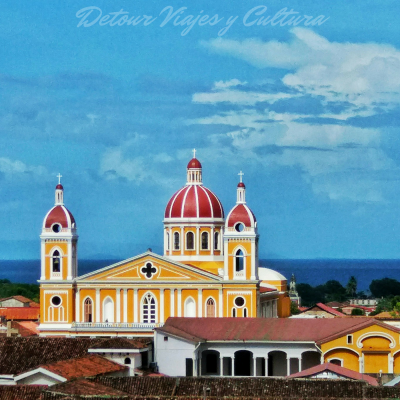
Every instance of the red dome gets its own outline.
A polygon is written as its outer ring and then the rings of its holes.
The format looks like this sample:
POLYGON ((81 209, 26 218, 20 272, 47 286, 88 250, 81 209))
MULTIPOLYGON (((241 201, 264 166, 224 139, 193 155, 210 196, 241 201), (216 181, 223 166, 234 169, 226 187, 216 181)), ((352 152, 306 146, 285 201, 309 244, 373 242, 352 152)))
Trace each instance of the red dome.
POLYGON ((192 158, 192 160, 190 160, 187 166, 187 169, 201 169, 202 167, 200 161, 195 158, 192 158))
POLYGON ((237 186, 238 187, 245 188, 245 184, 243 182, 239 182, 237 186))
POLYGON ((255 227, 256 218, 252 212, 247 205, 243 204, 237 204, 230 212, 227 218, 226 225, 229 227, 234 227, 237 223, 241 222, 247 227, 255 227))
POLYGON ((59 189, 63 190, 63 186, 60 184, 59 183, 56 187, 56 190, 59 189))
POLYGON ((201 185, 187 185, 174 194, 168 202, 165 212, 165 218, 224 218, 224 211, 221 203, 215 194, 208 189, 201 185))
POLYGON ((71 213, 66 207, 61 205, 57 205, 50 210, 46 216, 43 223, 43 228, 51 228, 53 224, 58 223, 64 228, 72 228, 72 224, 75 224, 75 219, 71 213))

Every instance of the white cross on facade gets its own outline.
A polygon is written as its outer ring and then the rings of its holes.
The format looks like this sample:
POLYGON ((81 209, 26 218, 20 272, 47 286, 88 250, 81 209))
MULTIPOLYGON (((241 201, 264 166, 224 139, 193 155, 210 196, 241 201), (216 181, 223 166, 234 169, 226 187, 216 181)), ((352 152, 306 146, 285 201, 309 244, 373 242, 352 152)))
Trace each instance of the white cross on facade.
POLYGON ((196 158, 196 149, 191 150, 193 151, 193 158, 196 158))
POLYGON ((57 176, 59 180, 59 184, 61 184, 61 179, 62 175, 59 173, 57 176))
POLYGON ((244 174, 241 170, 239 174, 238 174, 240 177, 240 181, 242 184, 242 178, 244 174))

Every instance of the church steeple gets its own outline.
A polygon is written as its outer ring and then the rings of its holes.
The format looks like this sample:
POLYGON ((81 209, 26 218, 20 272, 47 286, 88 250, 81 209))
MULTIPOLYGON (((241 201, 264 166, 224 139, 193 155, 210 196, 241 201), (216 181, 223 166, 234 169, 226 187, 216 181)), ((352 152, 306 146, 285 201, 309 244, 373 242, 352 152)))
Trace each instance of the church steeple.
POLYGON ((202 166, 200 162, 196 157, 196 149, 193 149, 193 157, 189 162, 187 166, 187 185, 202 185, 202 166))
POLYGON ((237 187, 237 204, 244 204, 246 203, 245 196, 245 185, 242 180, 242 178, 244 174, 241 170, 239 174, 238 174, 240 178, 240 181, 237 187))
POLYGON ((62 175, 59 173, 57 176, 59 180, 57 187, 56 185, 55 196, 55 205, 64 205, 63 198, 63 187, 61 184, 61 179, 62 175))

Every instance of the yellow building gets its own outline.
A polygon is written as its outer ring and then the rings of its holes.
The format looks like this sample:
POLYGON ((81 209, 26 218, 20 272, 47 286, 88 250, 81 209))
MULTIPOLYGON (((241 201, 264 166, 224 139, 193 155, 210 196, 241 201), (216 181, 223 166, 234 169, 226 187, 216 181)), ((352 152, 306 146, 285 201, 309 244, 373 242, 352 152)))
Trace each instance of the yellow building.
POLYGON ((287 292, 287 279, 275 271, 258 267, 258 234, 256 218, 246 203, 245 188, 241 173, 237 191, 237 202, 226 218, 222 205, 217 196, 202 184, 202 166, 195 156, 187 166, 187 184, 172 196, 166 207, 164 219, 164 256, 148 252, 82 276, 78 276, 77 249, 78 238, 75 219, 64 205, 62 184, 57 184, 55 206, 48 212, 43 223, 41 238, 41 323, 39 328, 42 335, 122 335, 127 336, 152 335, 152 329, 164 323, 169 316, 208 317, 287 317, 290 313, 290 302, 287 292))

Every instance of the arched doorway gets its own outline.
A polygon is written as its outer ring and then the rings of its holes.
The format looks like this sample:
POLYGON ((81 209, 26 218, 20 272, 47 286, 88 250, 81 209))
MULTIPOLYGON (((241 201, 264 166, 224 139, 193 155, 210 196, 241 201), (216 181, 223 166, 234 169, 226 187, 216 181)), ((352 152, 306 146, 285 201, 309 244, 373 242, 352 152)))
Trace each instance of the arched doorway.
POLYGON ((268 376, 287 376, 287 355, 285 352, 281 351, 273 351, 269 353, 268 354, 268 376))
POLYGON ((113 300, 109 297, 108 297, 104 300, 103 307, 103 322, 113 323, 114 321, 114 304, 113 300))
POLYGON ((190 297, 186 299, 184 306, 184 316, 187 317, 196 317, 196 304, 193 298, 190 297))
POLYGON ((206 350, 202 352, 201 357, 201 363, 202 369, 201 374, 204 375, 220 375, 220 354, 218 351, 214 350, 206 350))
POLYGON ((89 322, 89 323, 93 322, 92 313, 92 301, 90 298, 86 298, 84 302, 84 322, 89 322))
POLYGON ((235 351, 234 370, 234 375, 237 376, 251 376, 253 375, 252 371, 253 363, 253 353, 247 350, 241 350, 236 352, 235 351))
POLYGON ((306 369, 308 369, 317 365, 321 364, 321 356, 318 352, 312 351, 307 351, 303 353, 302 354, 302 359, 301 363, 302 371, 306 369))

